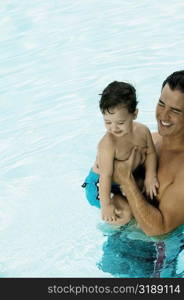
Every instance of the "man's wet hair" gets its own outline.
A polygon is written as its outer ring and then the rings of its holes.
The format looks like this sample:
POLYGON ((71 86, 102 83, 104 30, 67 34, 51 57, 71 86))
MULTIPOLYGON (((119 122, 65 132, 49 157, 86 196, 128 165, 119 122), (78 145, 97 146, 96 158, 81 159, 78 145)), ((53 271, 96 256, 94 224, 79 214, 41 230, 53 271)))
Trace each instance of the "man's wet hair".
POLYGON ((180 70, 182 71, 177 71, 168 76, 164 81, 162 85, 162 90, 166 84, 168 84, 171 90, 177 90, 183 93, 184 93, 184 70, 180 70))
POLYGON ((107 111, 110 113, 109 109, 114 108, 118 106, 122 106, 126 107, 129 113, 134 113, 136 109, 137 103, 138 103, 136 97, 136 90, 131 84, 124 82, 113 81, 103 90, 99 104, 100 109, 103 114, 107 111))

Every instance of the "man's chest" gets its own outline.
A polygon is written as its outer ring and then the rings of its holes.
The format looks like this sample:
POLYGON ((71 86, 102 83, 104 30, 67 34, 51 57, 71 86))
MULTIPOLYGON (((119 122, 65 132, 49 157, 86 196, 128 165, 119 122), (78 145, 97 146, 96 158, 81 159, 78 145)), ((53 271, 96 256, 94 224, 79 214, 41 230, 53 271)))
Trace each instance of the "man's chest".
POLYGON ((173 184, 177 175, 177 173, 182 169, 180 168, 184 168, 184 155, 182 154, 178 154, 173 152, 169 152, 165 151, 164 153, 161 153, 159 160, 159 165, 157 174, 159 182, 159 187, 160 185, 159 192, 159 198, 161 198, 163 194, 169 186, 173 184))

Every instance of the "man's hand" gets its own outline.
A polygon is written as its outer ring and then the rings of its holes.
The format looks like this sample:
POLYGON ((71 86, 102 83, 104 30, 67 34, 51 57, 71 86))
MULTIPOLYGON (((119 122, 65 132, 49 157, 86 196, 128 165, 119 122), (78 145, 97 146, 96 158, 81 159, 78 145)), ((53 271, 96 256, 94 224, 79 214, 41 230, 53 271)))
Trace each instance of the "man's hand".
POLYGON ((135 146, 132 150, 132 151, 129 157, 126 161, 120 161, 116 160, 114 161, 114 165, 113 180, 118 183, 121 184, 125 182, 129 179, 132 173, 132 171, 136 169, 138 165, 142 164, 144 162, 146 153, 146 149, 144 147, 144 149, 137 146, 135 146))

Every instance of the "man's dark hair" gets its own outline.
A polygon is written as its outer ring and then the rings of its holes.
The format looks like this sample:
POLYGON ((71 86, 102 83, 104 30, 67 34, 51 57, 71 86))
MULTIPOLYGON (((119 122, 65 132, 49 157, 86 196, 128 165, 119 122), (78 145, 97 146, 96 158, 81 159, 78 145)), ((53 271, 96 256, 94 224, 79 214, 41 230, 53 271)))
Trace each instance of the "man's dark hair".
POLYGON ((112 108, 122 105, 126 107, 129 113, 134 113, 136 109, 137 102, 136 95, 136 89, 130 84, 125 82, 121 82, 115 81, 111 83, 103 90, 99 104, 100 109, 104 114, 107 110, 110 114, 109 109, 112 108))
POLYGON ((164 81, 162 85, 162 90, 166 84, 168 84, 171 90, 177 90, 183 93, 184 93, 184 70, 180 70, 182 71, 177 71, 168 76, 164 81))

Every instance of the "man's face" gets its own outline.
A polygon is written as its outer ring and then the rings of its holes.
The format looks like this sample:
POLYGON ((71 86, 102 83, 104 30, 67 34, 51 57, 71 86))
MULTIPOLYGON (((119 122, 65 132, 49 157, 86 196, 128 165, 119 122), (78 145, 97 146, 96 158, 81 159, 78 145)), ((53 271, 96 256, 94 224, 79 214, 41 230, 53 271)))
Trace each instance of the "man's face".
POLYGON ((184 93, 181 92, 177 90, 172 91, 167 83, 162 90, 160 98, 157 105, 156 112, 156 116, 158 124, 158 131, 161 136, 184 136, 184 93))

